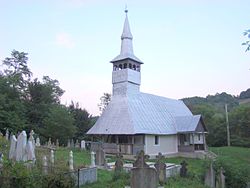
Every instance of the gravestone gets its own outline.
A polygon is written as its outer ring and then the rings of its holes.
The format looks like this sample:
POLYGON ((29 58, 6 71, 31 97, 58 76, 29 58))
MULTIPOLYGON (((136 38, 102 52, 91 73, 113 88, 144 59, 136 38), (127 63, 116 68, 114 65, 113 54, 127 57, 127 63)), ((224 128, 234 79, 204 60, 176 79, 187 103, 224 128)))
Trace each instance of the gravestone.
POLYGON ((225 178, 224 174, 225 172, 223 168, 221 166, 218 176, 217 180, 218 178, 218 182, 216 184, 216 188, 225 188, 225 178))
POLYGON ((164 157, 162 154, 162 153, 159 152, 158 156, 156 156, 157 160, 154 166, 155 166, 157 173, 157 174, 159 181, 160 185, 164 184, 166 181, 166 165, 164 161, 165 158, 164 157))
POLYGON ((99 166, 104 166, 105 164, 105 153, 103 149, 101 148, 97 150, 96 153, 95 164, 99 166))
POLYGON ((187 165, 188 165, 185 160, 181 163, 180 176, 183 177, 187 177, 187 165))
POLYGON ((11 137, 11 141, 9 155, 9 159, 12 160, 16 160, 16 152, 17 140, 15 136, 16 135, 12 135, 11 137))
POLYGON ((59 141, 60 140, 56 139, 56 147, 59 148, 59 141))
POLYGON ((75 140, 71 139, 70 147, 73 148, 74 148, 74 141, 75 140))
POLYGON ((6 130, 5 139, 8 140, 9 140, 9 130, 8 129, 6 130))
POLYGON ((139 167, 140 168, 145 167, 149 167, 149 165, 147 165, 145 161, 150 158, 149 157, 148 155, 144 155, 144 151, 142 150, 138 153, 136 161, 133 163, 133 167, 139 167))
POLYGON ((35 154, 35 149, 33 144, 32 141, 29 140, 26 147, 27 155, 27 160, 29 160, 35 162, 36 159, 35 154))
POLYGON ((55 159, 54 154, 54 150, 51 150, 50 161, 52 166, 54 166, 54 161, 55 159))
POLYGON ((73 163, 73 153, 71 150, 69 153, 69 170, 72 171, 74 170, 73 163))
POLYGON ((26 150, 27 140, 27 135, 25 131, 22 131, 19 135, 17 139, 16 155, 16 161, 25 161, 23 162, 27 161, 27 154, 26 150))
POLYGON ((29 141, 31 141, 33 145, 34 148, 35 146, 35 140, 33 134, 34 136, 34 131, 32 129, 29 136, 29 141))
POLYGON ((213 168, 213 164, 211 161, 210 166, 205 175, 205 185, 211 188, 214 188, 215 186, 215 172, 213 168))
POLYGON ((51 142, 51 138, 49 138, 47 145, 49 147, 51 147, 52 143, 51 142))
POLYGON ((40 138, 38 136, 36 139, 36 145, 37 147, 41 146, 40 142, 40 138))
POLYGON ((80 144, 77 138, 75 145, 75 148, 80 148, 80 144))
POLYGON ((145 160, 149 158, 147 155, 144 155, 144 151, 142 150, 138 155, 135 163, 133 164, 135 168, 132 168, 131 171, 131 188, 157 188, 158 180, 157 173, 155 169, 153 168, 148 167, 148 166, 145 161, 145 160))
POLYGON ((36 146, 39 147, 40 147, 41 143, 40 145, 40 138, 38 136, 36 139, 36 146))
POLYGON ((123 160, 122 159, 123 157, 120 153, 116 155, 116 159, 117 157, 115 164, 115 170, 114 168, 115 172, 116 173, 120 173, 123 169, 123 160))
POLYGON ((81 149, 85 149, 85 140, 82 140, 81 143, 81 149))
POLYGON ((42 169, 43 167, 43 172, 44 174, 48 174, 48 164, 47 157, 45 156, 43 156, 43 165, 42 169))
POLYGON ((68 148, 70 148, 70 140, 68 138, 67 147, 68 148))
POLYGON ((95 167, 95 152, 92 151, 91 154, 91 167, 95 167))

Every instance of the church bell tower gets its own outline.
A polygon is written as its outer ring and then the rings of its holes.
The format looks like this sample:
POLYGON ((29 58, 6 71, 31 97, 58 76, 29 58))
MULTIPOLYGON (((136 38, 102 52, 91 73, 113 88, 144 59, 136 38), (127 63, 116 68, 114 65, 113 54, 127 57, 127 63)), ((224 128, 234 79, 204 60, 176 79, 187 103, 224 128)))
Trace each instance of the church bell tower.
POLYGON ((125 10, 126 17, 125 18, 123 30, 121 37, 121 49, 120 54, 111 61, 113 65, 112 79, 113 89, 113 96, 120 95, 126 95, 135 93, 139 92, 140 88, 141 80, 141 73, 140 73, 143 62, 134 55, 132 41, 133 37, 131 33, 127 14, 129 10, 125 10))

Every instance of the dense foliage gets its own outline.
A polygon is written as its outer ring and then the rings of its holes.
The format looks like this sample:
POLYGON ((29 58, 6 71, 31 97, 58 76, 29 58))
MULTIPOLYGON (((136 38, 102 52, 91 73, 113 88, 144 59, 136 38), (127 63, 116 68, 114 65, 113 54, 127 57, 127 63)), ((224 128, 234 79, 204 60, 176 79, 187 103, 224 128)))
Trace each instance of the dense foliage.
MULTIPOLYGON (((225 146, 227 143, 226 120, 225 108, 225 104, 227 104, 229 113, 229 120, 231 140, 231 144, 235 146, 241 146, 250 147, 250 107, 249 103, 240 104, 241 97, 236 97, 223 92, 224 93, 213 95, 209 95, 205 98, 200 97, 184 98, 183 100, 184 102, 194 114, 201 114, 208 129, 209 133, 207 136, 207 142, 209 146, 225 146)), ((243 94, 244 98, 247 98, 245 94, 243 94)), ((240 96, 242 96, 242 92, 240 96)))
POLYGON ((24 129, 29 132, 32 129, 39 135, 42 142, 47 141, 50 137, 54 143, 58 139, 60 139, 60 143, 66 144, 68 138, 80 139, 84 138, 85 133, 93 124, 93 119, 89 113, 84 109, 79 108, 79 105, 74 105, 73 101, 69 108, 64 105, 60 104, 60 98, 64 92, 60 87, 59 81, 51 78, 48 76, 43 76, 42 81, 38 80, 38 78, 32 78, 32 73, 28 66, 28 54, 26 53, 13 50, 10 57, 5 58, 0 68, 0 131, 4 132, 8 128, 13 134, 24 129))

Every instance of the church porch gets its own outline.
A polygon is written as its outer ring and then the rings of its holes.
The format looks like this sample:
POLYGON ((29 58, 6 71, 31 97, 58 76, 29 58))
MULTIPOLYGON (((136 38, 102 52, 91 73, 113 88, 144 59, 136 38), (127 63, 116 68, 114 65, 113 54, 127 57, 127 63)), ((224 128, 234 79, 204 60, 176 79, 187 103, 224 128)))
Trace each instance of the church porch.
POLYGON ((136 155, 140 150, 144 150, 144 135, 100 135, 99 140, 100 138, 99 142, 95 142, 97 141, 93 139, 93 142, 90 142, 91 146, 90 146, 92 151, 96 151, 99 148, 103 148, 105 152, 106 153, 111 154, 115 154, 119 153, 129 155, 136 155))

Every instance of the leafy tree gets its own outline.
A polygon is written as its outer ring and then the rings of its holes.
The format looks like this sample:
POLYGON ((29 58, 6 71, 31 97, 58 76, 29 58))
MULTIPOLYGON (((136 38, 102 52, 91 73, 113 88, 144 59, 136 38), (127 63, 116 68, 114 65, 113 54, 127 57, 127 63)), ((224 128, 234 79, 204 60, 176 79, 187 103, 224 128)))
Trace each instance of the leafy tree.
POLYGON ((242 91, 240 94, 239 99, 243 99, 250 98, 250 88, 245 91, 242 91))
POLYGON ((107 93, 104 93, 102 97, 100 99, 100 103, 98 105, 99 109, 101 113, 105 110, 109 103, 111 99, 111 94, 107 93))
POLYGON ((246 50, 244 51, 248 52, 246 51, 250 51, 250 29, 247 30, 242 34, 247 37, 246 42, 242 43, 242 45, 246 46, 246 50))
POLYGON ((72 138, 74 135, 76 131, 76 127, 74 125, 74 119, 72 115, 68 109, 65 106, 57 104, 58 105, 52 105, 49 109, 49 111, 48 116, 43 119, 43 123, 44 125, 40 130, 40 135, 41 135, 48 140, 50 138, 54 141, 56 141, 56 139, 59 139, 61 143, 67 144, 66 143, 68 138, 72 138))
POLYGON ((77 129, 76 133, 74 137, 76 138, 74 139, 85 139, 87 137, 85 133, 92 127, 95 122, 93 121, 93 117, 88 113, 86 109, 83 109, 79 107, 79 103, 74 104, 74 103, 72 100, 70 107, 69 105, 69 109, 74 118, 74 124, 77 129))

